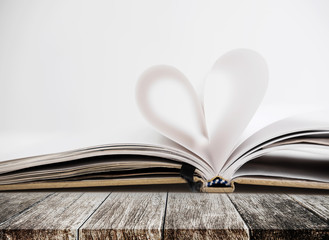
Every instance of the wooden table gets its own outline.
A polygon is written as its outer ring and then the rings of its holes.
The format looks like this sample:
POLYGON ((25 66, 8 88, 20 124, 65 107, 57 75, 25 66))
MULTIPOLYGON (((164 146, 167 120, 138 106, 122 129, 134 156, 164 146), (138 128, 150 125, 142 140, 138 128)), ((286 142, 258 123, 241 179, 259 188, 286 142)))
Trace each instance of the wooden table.
POLYGON ((279 239, 329 239, 329 191, 308 191, 285 189, 261 188, 243 189, 231 194, 210 194, 190 193, 184 186, 176 188, 169 188, 157 187, 150 189, 143 187, 131 189, 125 188, 90 189, 52 192, 45 191, 31 192, 0 192, 0 239, 136 239, 279 239))

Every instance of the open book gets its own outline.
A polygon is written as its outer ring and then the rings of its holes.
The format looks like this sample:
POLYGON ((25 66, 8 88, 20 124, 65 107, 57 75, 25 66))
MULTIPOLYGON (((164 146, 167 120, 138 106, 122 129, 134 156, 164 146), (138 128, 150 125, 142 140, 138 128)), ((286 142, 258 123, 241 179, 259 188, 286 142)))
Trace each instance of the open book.
MULTIPOLYGON (((34 147, 38 150, 23 153, 32 155, 21 156, 14 147, 10 150, 14 154, 9 154, 10 147, 3 148, 0 163, 0 190, 87 187, 156 184, 175 184, 188 182, 194 190, 208 192, 234 191, 234 183, 312 188, 329 189, 329 112, 318 112, 296 115, 278 120, 261 127, 248 128, 265 94, 268 83, 268 71, 264 59, 252 50, 238 49, 229 52, 217 60, 205 79, 201 95, 197 94, 191 84, 181 72, 173 67, 164 65, 151 67, 143 73, 138 81, 136 89, 136 102, 142 114, 152 127, 137 133, 126 127, 117 125, 119 131, 113 141, 104 143, 101 134, 90 136, 77 136, 73 138, 61 138, 56 142, 45 141, 34 147)), ((5 139, 8 147, 11 139, 5 139)))

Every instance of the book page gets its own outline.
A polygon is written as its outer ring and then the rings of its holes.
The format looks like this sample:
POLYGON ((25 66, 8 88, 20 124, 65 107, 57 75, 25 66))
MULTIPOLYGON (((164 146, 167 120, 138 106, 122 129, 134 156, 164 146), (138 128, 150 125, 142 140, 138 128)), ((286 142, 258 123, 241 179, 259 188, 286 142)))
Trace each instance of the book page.
POLYGON ((244 49, 234 49, 219 57, 204 79, 203 98, 199 100, 193 87, 185 75, 174 67, 163 65, 158 65, 148 68, 141 76, 136 87, 136 100, 141 111, 145 117, 159 132, 193 152, 212 165, 216 172, 223 166, 239 138, 253 116, 262 100, 267 88, 268 80, 268 71, 266 63, 262 56, 252 50, 244 49))
POLYGON ((122 155, 120 156, 113 156, 109 155, 107 156, 101 156, 97 157, 80 159, 77 161, 71 161, 47 165, 43 165, 26 169, 20 171, 16 171, 3 174, 0 175, 0 184, 10 184, 20 182, 53 179, 70 178, 74 177, 89 178, 85 175, 91 175, 94 177, 97 175, 114 176, 130 176, 147 174, 166 173, 174 172, 179 174, 181 163, 164 159, 160 159, 155 157, 135 156, 122 155))
POLYGON ((22 170, 44 165, 49 165, 45 167, 51 168, 50 164, 54 165, 60 163, 62 167, 71 162, 75 162, 77 164, 82 163, 86 160, 92 164, 97 163, 96 158, 101 157, 107 166, 111 166, 116 165, 116 161, 125 156, 125 163, 127 166, 136 167, 134 161, 137 158, 141 159, 144 157, 145 164, 151 164, 150 160, 156 161, 165 168, 166 166, 166 162, 171 161, 177 164, 186 163, 190 164, 196 167, 203 177, 213 176, 211 166, 207 165, 193 154, 189 154, 186 152, 168 148, 157 147, 153 145, 139 145, 133 144, 129 145, 115 144, 105 145, 94 147, 89 147, 81 149, 54 154, 50 154, 32 157, 4 161, 0 163, 0 174, 3 174, 15 171, 22 170))
POLYGON ((300 132, 310 132, 329 131, 329 111, 318 111, 310 113, 302 114, 291 117, 286 118, 273 123, 258 131, 248 138, 237 147, 231 155, 224 167, 221 171, 221 173, 225 172, 234 162, 238 161, 241 156, 251 149, 269 140, 277 137, 300 132))
POLYGON ((240 176, 255 176, 278 177, 318 181, 329 182, 329 177, 328 173, 329 169, 329 159, 327 158, 329 151, 327 148, 318 148, 313 146, 298 145, 300 146, 293 146, 293 149, 276 149, 276 151, 272 152, 246 163, 233 174, 233 179, 240 176))

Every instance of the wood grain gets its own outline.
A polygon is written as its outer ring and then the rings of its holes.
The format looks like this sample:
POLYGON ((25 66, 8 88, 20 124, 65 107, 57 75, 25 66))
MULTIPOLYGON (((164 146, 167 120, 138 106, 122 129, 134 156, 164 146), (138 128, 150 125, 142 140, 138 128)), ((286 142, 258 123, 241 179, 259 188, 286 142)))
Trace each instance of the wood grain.
POLYGON ((77 239, 77 230, 81 225, 95 210, 104 200, 108 195, 108 193, 95 193, 63 192, 61 193, 55 193, 27 210, 21 214, 0 225, 0 239, 77 239))
POLYGON ((52 193, 40 192, 10 192, 6 193, 0 193, 0 224, 4 223, 4 222, 13 217, 23 212, 27 209, 32 205, 37 203, 41 201, 51 194, 52 193))
POLYGON ((166 193, 152 193, 132 192, 126 193, 123 192, 119 193, 112 193, 100 207, 79 230, 80 239, 161 239, 161 233, 165 211, 166 193))
POLYGON ((313 194, 312 195, 308 194, 309 195, 303 194, 289 194, 289 196, 295 200, 303 206, 311 211, 328 223, 329 223, 329 195, 325 195, 313 194))
POLYGON ((249 239, 310 239, 329 239, 329 195, 321 194, 282 194, 256 193, 210 194, 188 193, 130 192, 112 193, 104 192, 64 192, 58 193, 40 192, 0 193, 0 239, 160 239, 249 239))
POLYGON ((166 214, 164 232, 164 239, 249 239, 248 232, 248 228, 231 202, 225 194, 211 194, 189 193, 169 193, 168 197, 166 214))
POLYGON ((323 239, 329 237, 329 225, 323 221, 317 216, 306 209, 286 195, 284 194, 256 194, 243 193, 239 194, 230 194, 229 196, 244 220, 250 228, 250 234, 252 239, 323 239))

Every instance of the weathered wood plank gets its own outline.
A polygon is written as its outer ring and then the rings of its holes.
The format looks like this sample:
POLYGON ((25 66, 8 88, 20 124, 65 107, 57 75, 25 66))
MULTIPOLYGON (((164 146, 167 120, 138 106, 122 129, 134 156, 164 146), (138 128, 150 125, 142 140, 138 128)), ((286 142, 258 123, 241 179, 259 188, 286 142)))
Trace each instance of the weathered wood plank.
POLYGON ((1 193, 0 194, 0 224, 4 223, 6 221, 12 217, 23 212, 23 211, 27 209, 32 205, 37 203, 45 198, 51 194, 52 193, 42 192, 3 192, 1 193))
POLYGON ((108 193, 100 193, 92 192, 88 193, 70 192, 63 192, 61 193, 56 193, 30 208, 20 215, 11 219, 0 226, 0 239, 76 239, 77 235, 77 230, 83 223, 95 210, 104 200, 108 195, 108 193))
POLYGON ((328 223, 329 223, 329 195, 325 195, 313 194, 312 195, 308 194, 289 194, 289 196, 308 209, 313 212, 321 218, 328 223))
POLYGON ((164 231, 164 238, 167 239, 249 239, 249 233, 246 225, 226 194, 209 194, 187 193, 169 193, 167 203, 164 231))
POLYGON ((242 193, 240 194, 230 194, 229 196, 235 206, 250 229, 251 239, 321 239, 329 237, 329 225, 323 221, 318 217, 284 194, 254 194, 242 193))
POLYGON ((86 222, 79 230, 80 239, 161 239, 161 234, 165 209, 166 197, 167 193, 151 193, 133 192, 127 193, 122 192, 118 193, 112 193, 101 206, 86 222))

